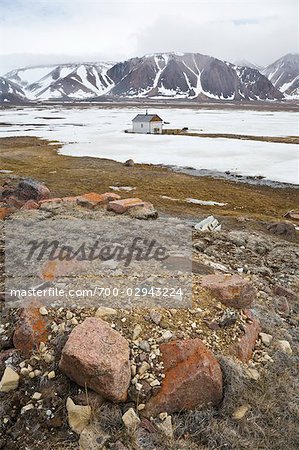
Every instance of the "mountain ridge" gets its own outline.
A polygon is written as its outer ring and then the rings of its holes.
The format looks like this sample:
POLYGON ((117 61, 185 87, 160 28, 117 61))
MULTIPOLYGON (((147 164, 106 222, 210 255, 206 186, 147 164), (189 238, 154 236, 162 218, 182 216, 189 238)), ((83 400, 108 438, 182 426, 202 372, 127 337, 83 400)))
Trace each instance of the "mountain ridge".
MULTIPOLYGON (((291 89, 286 89, 286 95, 280 90, 281 86, 273 75, 271 65, 261 71, 248 65, 241 66, 206 55, 195 53, 161 52, 149 54, 115 63, 107 62, 72 63, 53 65, 46 65, 20 68, 9 72, 5 76, 8 81, 14 83, 24 92, 28 99, 34 101, 57 100, 61 101, 113 99, 182 99, 201 102, 218 100, 225 101, 231 100, 238 101, 274 101, 292 97, 291 89)), ((290 55, 286 55, 274 63, 279 65, 279 69, 283 72, 285 65, 282 60, 290 55)), ((295 61, 292 73, 297 74, 295 54, 295 61)), ((296 81, 292 89, 297 93, 296 81)), ((298 63, 298 85, 299 83, 299 61, 298 63)), ((289 82, 294 83, 293 77, 289 82)))
POLYGON ((280 58, 271 64, 262 71, 265 76, 271 81, 273 85, 279 89, 287 97, 299 98, 299 54, 293 53, 289 53, 280 58))

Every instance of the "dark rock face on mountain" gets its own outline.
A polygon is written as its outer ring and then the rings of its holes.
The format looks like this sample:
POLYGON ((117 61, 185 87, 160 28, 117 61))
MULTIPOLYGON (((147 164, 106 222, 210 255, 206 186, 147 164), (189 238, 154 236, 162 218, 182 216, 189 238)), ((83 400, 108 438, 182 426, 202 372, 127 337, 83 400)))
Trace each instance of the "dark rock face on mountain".
POLYGON ((16 104, 23 103, 26 99, 26 97, 23 91, 19 86, 3 77, 0 77, 0 103, 11 103, 16 104))
POLYGON ((232 64, 205 55, 188 53, 182 54, 171 53, 169 54, 155 54, 129 60, 112 67, 108 72, 109 77, 113 80, 114 86, 108 94, 112 96, 133 97, 176 98, 182 98, 200 100, 218 99, 225 100, 271 100, 280 99, 284 96, 276 89, 272 85, 267 78, 254 69, 247 67, 238 67, 232 64))
MULTIPOLYGON (((196 53, 159 53, 134 58, 118 63, 87 63, 46 66, 18 69, 7 74, 6 78, 19 85, 25 92, 28 98, 34 100, 70 100, 125 99, 140 98, 163 99, 182 99, 195 101, 208 101, 231 100, 235 101, 280 100, 285 97, 280 90, 280 84, 273 86, 272 79, 260 73, 257 69, 246 66, 238 66, 209 56, 196 53)), ((285 93, 290 93, 288 88, 285 93)))
POLYGON ((299 98, 299 54, 287 54, 270 65, 262 72, 271 82, 275 87, 288 96, 299 98))
POLYGON ((262 100, 271 99, 283 99, 283 94, 276 88, 273 85, 266 77, 262 76, 259 71, 255 69, 251 69, 247 67, 243 67, 237 69, 239 77, 242 83, 242 84, 241 93, 245 95, 254 95, 258 99, 262 100), (242 91, 243 87, 244 91, 242 91))

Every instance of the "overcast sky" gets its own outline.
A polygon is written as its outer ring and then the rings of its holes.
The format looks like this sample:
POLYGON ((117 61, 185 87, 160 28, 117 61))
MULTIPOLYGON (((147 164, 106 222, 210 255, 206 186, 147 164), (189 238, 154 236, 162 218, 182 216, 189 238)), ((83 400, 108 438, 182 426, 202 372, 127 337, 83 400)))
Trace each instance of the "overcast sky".
POLYGON ((234 62, 235 58, 244 58, 260 65, 267 65, 285 54, 298 52, 298 18, 299 0, 199 0, 195 1, 145 0, 132 1, 72 0, 0 0, 0 75, 16 67, 42 64, 67 62, 83 60, 87 61, 104 60, 116 61, 148 53, 172 51, 183 52, 198 52, 234 62))

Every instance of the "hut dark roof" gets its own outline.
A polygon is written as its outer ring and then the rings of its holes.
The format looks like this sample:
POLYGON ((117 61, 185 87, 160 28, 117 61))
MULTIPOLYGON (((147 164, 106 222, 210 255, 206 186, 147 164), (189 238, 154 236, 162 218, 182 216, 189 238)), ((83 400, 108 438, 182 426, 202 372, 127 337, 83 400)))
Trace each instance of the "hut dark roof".
POLYGON ((162 119, 156 114, 138 114, 133 120, 133 122, 146 122, 157 121, 161 121, 162 123, 162 119))

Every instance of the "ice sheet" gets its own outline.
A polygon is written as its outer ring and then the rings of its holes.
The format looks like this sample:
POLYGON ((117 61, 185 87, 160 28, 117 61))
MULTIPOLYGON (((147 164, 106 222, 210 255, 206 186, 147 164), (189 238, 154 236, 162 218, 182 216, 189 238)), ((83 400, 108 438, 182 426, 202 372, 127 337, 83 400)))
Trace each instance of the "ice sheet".
MULTIPOLYGON (((135 162, 173 165, 221 171, 234 171, 243 175, 263 176, 271 180, 299 184, 299 145, 218 138, 204 138, 183 136, 127 134, 123 130, 131 128, 131 120, 137 113, 144 112, 142 108, 132 107, 99 108, 94 107, 81 107, 17 108, 0 111, 0 122, 8 123, 13 125, 0 127, 0 136, 37 136, 60 141, 64 143, 61 153, 66 155, 103 157, 123 161, 132 158, 135 162)), ((209 133, 228 133, 271 136, 291 136, 298 135, 298 113, 291 112, 248 111, 244 110, 214 109, 153 108, 149 113, 157 112, 166 121, 171 123, 165 125, 170 128, 188 127, 190 131, 209 133)))

